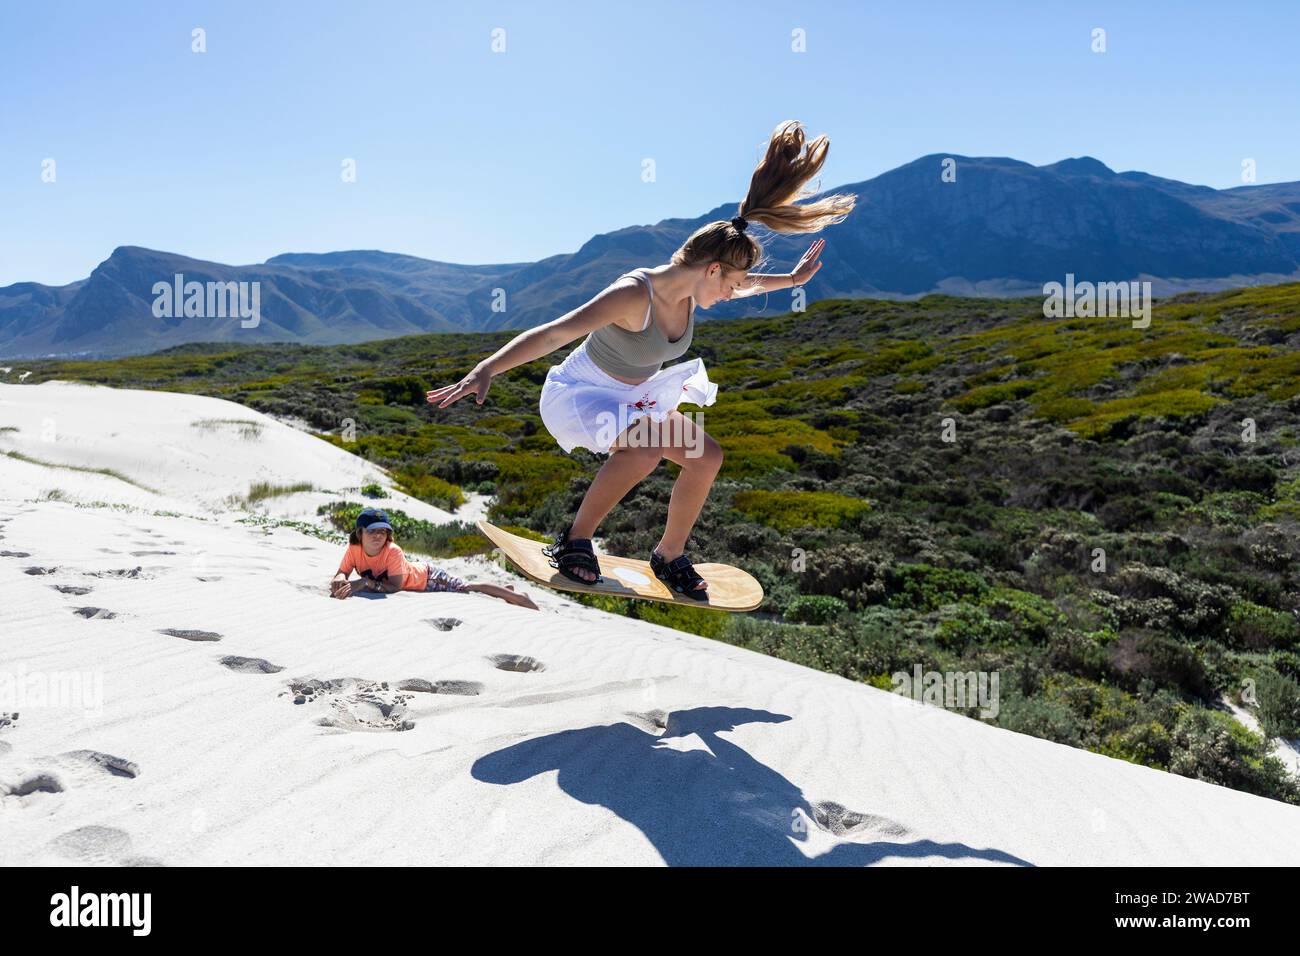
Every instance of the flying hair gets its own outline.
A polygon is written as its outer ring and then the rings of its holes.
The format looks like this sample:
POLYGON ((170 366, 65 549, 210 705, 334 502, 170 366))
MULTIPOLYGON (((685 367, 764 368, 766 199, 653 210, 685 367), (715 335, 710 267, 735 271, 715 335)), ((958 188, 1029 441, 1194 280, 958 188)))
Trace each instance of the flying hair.
POLYGON ((818 175, 827 157, 830 139, 824 134, 805 144, 805 134, 800 121, 788 120, 778 125, 768 141, 765 154, 754 170, 747 193, 737 212, 738 224, 732 220, 719 220, 708 223, 696 230, 672 256, 673 264, 690 266, 717 261, 726 269, 750 272, 763 258, 762 244, 748 232, 746 226, 756 222, 777 233, 788 234, 814 233, 844 220, 854 207, 857 197, 851 194, 835 194, 801 205, 795 201, 815 194, 815 190, 805 190, 806 184, 818 175))

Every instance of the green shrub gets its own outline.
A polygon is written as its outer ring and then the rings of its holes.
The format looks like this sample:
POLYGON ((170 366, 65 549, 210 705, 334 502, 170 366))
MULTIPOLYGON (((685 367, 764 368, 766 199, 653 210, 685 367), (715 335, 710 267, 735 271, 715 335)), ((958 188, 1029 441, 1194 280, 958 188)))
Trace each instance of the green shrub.
POLYGON ((933 611, 946 604, 951 604, 970 598, 978 599, 984 595, 989 587, 982 577, 971 572, 930 566, 925 564, 904 564, 896 567, 888 574, 889 607, 908 608, 920 611, 933 611))
POLYGON ((848 604, 839 598, 825 595, 804 595, 794 600, 786 609, 783 616, 785 620, 793 623, 812 624, 818 625, 828 623, 840 615, 848 611, 848 604))
POLYGON ((917 660, 917 653, 910 647, 907 624, 895 613, 882 608, 874 608, 865 613, 841 616, 825 627, 771 622, 741 615, 732 615, 719 637, 722 641, 858 681, 867 681, 879 675, 910 669, 917 660))
POLYGON ((1253 650, 1261 650, 1273 648, 1284 650, 1294 647, 1300 632, 1300 626, 1292 615, 1270 609, 1248 601, 1242 601, 1231 606, 1225 631, 1229 642, 1235 646, 1253 650))
POLYGON ((980 605, 990 618, 1008 624, 1016 639, 1039 643, 1045 641, 1056 627, 1064 623, 1065 619, 1060 610, 1049 601, 1033 593, 1012 588, 996 587, 985 592, 980 605))
POLYGON ((1270 654, 1269 663, 1273 669, 1300 682, 1300 654, 1290 651, 1275 651, 1270 654))
POLYGON ((1153 682, 1157 685, 1172 686, 1202 697, 1211 696, 1212 689, 1204 663, 1194 647, 1189 646, 1170 634, 1143 630, 1123 633, 1110 647, 1109 662, 1113 673, 1125 677, 1133 687, 1145 680, 1153 682))
POLYGON ((424 382, 412 376, 402 376, 394 378, 382 379, 370 383, 372 388, 376 389, 385 404, 396 405, 422 406, 426 404, 426 394, 428 389, 424 382))
POLYGON ((953 403, 961 412, 966 413, 990 406, 1027 397, 1031 395, 1041 387, 1041 382, 1020 380, 977 387, 956 398, 953 403))
POLYGON ((1132 724, 1108 735, 1097 751, 1104 755, 1163 770, 1167 768, 1172 748, 1172 737, 1168 728, 1156 721, 1146 721, 1132 724))
POLYGON ((883 603, 887 597, 886 578, 889 561, 887 557, 870 553, 858 544, 840 544, 810 549, 805 556, 806 569, 797 576, 801 590, 809 594, 832 596, 841 599, 852 609, 883 603))
POLYGON ((964 651, 970 644, 990 644, 1010 642, 1014 640, 1015 634, 1014 628, 1007 622, 992 618, 984 608, 963 603, 948 605, 940 609, 936 641, 943 648, 959 652, 964 651))
POLYGON ((414 474, 398 472, 400 489, 407 494, 448 511, 454 511, 464 504, 466 500, 460 488, 436 476, 428 474, 414 474))
POLYGON ((1265 667, 1255 673, 1255 691, 1259 721, 1262 729, 1268 737, 1292 738, 1300 736, 1300 683, 1291 677, 1280 673, 1270 667, 1265 667))
POLYGON ((870 510, 870 504, 862 500, 830 492, 804 491, 772 491, 754 490, 737 492, 732 499, 732 507, 753 520, 784 531, 805 527, 837 527, 870 510))
POLYGON ((1083 726, 1077 715, 1066 705, 1058 701, 1037 697, 1031 698, 1002 692, 996 721, 997 725, 1010 730, 1071 746, 1079 746, 1083 735, 1083 726))
POLYGON ((636 601, 630 610, 635 618, 708 638, 717 638, 727 626, 729 614, 725 612, 675 603, 644 601, 636 601))
POLYGON ((1222 786, 1270 797, 1294 804, 1300 803, 1300 793, 1282 761, 1268 755, 1266 742, 1227 715, 1197 707, 1189 707, 1175 725, 1172 738, 1171 772, 1222 786))

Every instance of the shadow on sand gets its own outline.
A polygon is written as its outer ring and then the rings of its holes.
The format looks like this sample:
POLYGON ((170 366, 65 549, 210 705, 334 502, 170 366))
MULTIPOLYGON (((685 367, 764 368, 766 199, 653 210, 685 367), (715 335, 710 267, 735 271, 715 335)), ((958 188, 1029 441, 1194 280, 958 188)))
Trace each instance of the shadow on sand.
POLYGON ((670 866, 865 866, 890 857, 969 859, 1025 866, 1033 864, 1002 851, 924 840, 907 841, 908 828, 882 817, 846 811, 834 803, 810 804, 796 785, 717 734, 747 723, 781 723, 790 717, 749 708, 703 707, 670 714, 661 736, 624 723, 565 731, 531 739, 483 756, 470 769, 475 780, 502 785, 515 784, 547 771, 558 770, 558 785, 565 793, 584 803, 606 807, 642 831, 670 866), (805 842, 815 819, 841 840, 832 849, 811 859, 796 844, 805 842), (674 749, 663 741, 695 735, 712 751, 674 749))

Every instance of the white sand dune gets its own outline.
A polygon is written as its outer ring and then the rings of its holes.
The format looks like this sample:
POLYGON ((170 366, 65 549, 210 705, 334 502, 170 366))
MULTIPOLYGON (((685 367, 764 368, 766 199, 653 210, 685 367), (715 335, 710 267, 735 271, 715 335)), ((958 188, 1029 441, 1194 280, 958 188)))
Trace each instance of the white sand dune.
MULTIPOLYGON (((129 480, 0 457, 0 691, 25 697, 0 706, 0 864, 731 864, 834 865, 1289 864, 1300 860, 1300 809, 987 726, 862 685, 690 635, 593 611, 517 579, 484 559, 446 562, 453 573, 528 589, 542 609, 536 612, 477 594, 407 594, 331 601, 324 589, 342 548, 289 528, 241 523, 225 501, 254 481, 307 482, 330 491, 273 499, 282 515, 314 517, 315 502, 383 475, 347 453, 236 405, 192 396, 49 383, 1 388, 0 449, 43 461, 115 470, 129 480), (237 426, 194 426, 195 419, 258 421, 261 437, 240 437, 237 426)), ((398 508, 436 516, 398 496, 398 508)))
POLYGON ((195 395, 52 382, 37 386, 0 385, 0 428, 16 427, 18 431, 0 431, 0 452, 24 456, 6 461, 6 495, 33 499, 56 487, 76 501, 100 502, 200 514, 232 510, 231 498, 245 498, 255 482, 281 486, 309 482, 315 491, 265 500, 252 510, 277 517, 314 518, 316 505, 339 498, 341 493, 377 481, 390 495, 377 504, 394 506, 415 517, 442 523, 453 519, 450 514, 396 491, 382 470, 349 452, 236 403, 195 395), (71 471, 68 466, 112 471, 113 475, 71 471))

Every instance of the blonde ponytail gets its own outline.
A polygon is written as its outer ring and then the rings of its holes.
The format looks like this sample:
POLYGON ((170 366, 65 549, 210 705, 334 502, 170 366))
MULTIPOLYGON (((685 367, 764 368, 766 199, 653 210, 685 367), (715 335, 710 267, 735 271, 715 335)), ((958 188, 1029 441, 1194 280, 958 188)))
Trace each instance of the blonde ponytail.
POLYGON ((829 138, 823 134, 806 144, 802 124, 793 119, 778 125, 768 143, 765 155, 755 169, 745 198, 739 206, 737 218, 745 221, 721 220, 711 222, 697 229, 672 256, 672 263, 687 266, 716 261, 733 270, 752 271, 762 258, 762 246, 745 228, 748 223, 757 222, 778 233, 789 234, 812 233, 843 221, 854 207, 857 197, 850 194, 835 194, 805 205, 796 205, 795 201, 813 193, 803 187, 821 171, 829 148, 829 138))

